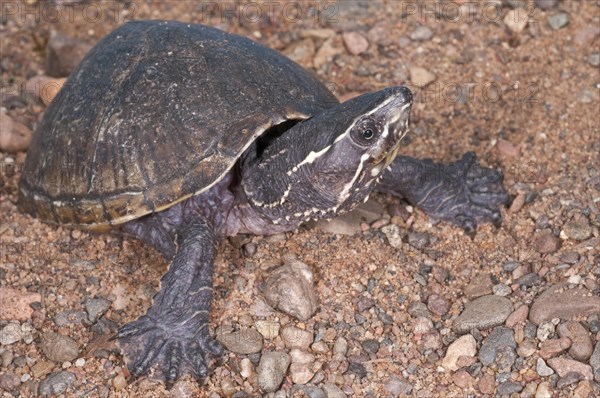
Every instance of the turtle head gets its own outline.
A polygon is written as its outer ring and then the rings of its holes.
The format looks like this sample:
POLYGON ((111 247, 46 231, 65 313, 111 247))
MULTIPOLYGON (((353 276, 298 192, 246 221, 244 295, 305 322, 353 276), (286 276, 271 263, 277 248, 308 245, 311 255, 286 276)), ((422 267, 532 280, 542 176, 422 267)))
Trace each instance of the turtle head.
POLYGON ((397 155, 402 138, 408 130, 412 97, 410 90, 405 87, 390 87, 377 92, 361 95, 326 110, 322 113, 296 124, 265 149, 261 157, 255 159, 256 166, 252 172, 244 174, 244 189, 249 200, 258 211, 277 223, 300 222, 316 218, 331 218, 351 209, 366 199, 376 186, 378 179, 397 155))

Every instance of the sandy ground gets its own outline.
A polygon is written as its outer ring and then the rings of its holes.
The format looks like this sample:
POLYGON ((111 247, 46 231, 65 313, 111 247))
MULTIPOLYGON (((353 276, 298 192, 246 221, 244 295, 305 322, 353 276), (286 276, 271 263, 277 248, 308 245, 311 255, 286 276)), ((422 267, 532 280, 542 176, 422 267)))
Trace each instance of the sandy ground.
MULTIPOLYGON (((332 234, 310 226, 276 237, 247 237, 221 242, 216 263, 212 329, 223 323, 246 327, 265 319, 283 327, 290 324, 314 333, 313 346, 304 350, 315 355, 314 378, 306 383, 294 383, 289 371, 277 396, 330 396, 369 397, 400 396, 432 397, 529 396, 592 396, 599 393, 598 380, 565 380, 564 375, 540 375, 536 368, 541 340, 533 331, 534 351, 525 354, 522 338, 515 337, 518 352, 506 371, 497 359, 483 367, 477 355, 456 373, 441 367, 449 344, 458 338, 452 326, 467 302, 498 285, 508 286, 511 306, 530 305, 538 295, 557 283, 576 284, 598 297, 600 270, 599 234, 600 162, 600 73, 598 69, 600 5, 598 1, 564 2, 548 11, 518 0, 492 3, 425 3, 368 1, 224 4, 200 2, 99 2, 87 7, 32 1, 3 3, 1 72, 3 85, 3 106, 12 119, 34 130, 46 106, 33 94, 24 94, 23 83, 45 70, 46 43, 53 30, 91 44, 128 18, 174 19, 209 24, 253 39, 288 54, 314 72, 343 98, 395 84, 408 84, 415 92, 412 130, 404 153, 450 162, 472 149, 485 164, 503 169, 506 187, 517 200, 510 211, 504 211, 502 227, 480 226, 473 240, 451 225, 431 221, 425 214, 387 196, 375 196, 382 210, 378 218, 400 226, 404 240, 393 248, 381 222, 352 236, 332 234), (306 323, 274 310, 265 315, 259 308, 263 300, 259 287, 269 274, 267 270, 291 253, 313 270, 319 309, 306 323), (564 11, 569 22, 555 30, 548 19, 564 11), (348 351, 333 359, 334 346, 343 337, 348 343, 348 351), (248 241, 256 245, 256 254, 245 257, 238 247, 248 241), (565 226, 576 219, 584 232, 565 234, 565 226), (521 276, 538 275, 534 283, 515 283, 521 276), (335 395, 323 385, 334 384, 346 395, 335 395), (423 322, 430 327, 431 340, 418 329, 423 322), (508 381, 521 385, 513 390, 500 386, 508 381), (565 253, 578 253, 574 262, 565 261, 565 253), (425 244, 408 240, 426 236, 425 244), (377 342, 374 353, 365 340, 377 342), (518 23, 527 14, 527 23, 518 23)), ((151 247, 115 235, 82 233, 44 224, 21 213, 16 208, 19 170, 26 154, 0 152, 0 206, 2 211, 0 267, 1 289, 14 288, 26 311, 4 301, 0 327, 19 322, 22 337, 2 347, 2 396, 35 396, 49 373, 64 370, 75 376, 62 396, 236 396, 260 396, 255 368, 261 356, 227 353, 203 386, 190 379, 180 381, 169 393, 161 383, 148 378, 128 379, 121 357, 106 339, 116 326, 137 318, 148 306, 167 264, 151 247), (48 360, 42 346, 50 331, 69 337, 76 343, 76 360, 48 360), (102 322, 86 320, 85 299, 102 297, 111 301, 102 322), (248 356, 252 365, 249 373, 240 374, 241 361, 248 356)), ((593 345, 598 343, 598 312, 578 317, 593 345)), ((280 335, 264 341, 263 351, 287 350, 280 335)), ((493 328, 473 331, 478 349, 493 328)))

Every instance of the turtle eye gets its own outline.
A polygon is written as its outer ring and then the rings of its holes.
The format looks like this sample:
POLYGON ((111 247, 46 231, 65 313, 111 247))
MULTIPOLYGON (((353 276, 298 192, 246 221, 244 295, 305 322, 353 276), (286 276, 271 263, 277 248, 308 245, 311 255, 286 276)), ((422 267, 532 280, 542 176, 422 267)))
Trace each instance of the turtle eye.
POLYGON ((367 146, 377 141, 376 139, 379 133, 379 129, 377 123, 370 119, 365 119, 357 124, 353 130, 352 135, 353 138, 356 143, 362 146, 367 146))

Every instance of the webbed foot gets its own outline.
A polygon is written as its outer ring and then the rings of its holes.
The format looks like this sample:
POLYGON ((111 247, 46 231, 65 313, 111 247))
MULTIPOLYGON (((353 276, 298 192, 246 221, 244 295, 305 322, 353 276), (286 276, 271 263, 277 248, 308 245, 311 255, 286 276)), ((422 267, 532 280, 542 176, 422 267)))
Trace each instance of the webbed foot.
POLYGON ((476 153, 468 152, 459 160, 447 165, 435 163, 430 160, 420 160, 407 157, 398 157, 392 165, 392 169, 383 176, 382 191, 395 193, 407 198, 412 204, 420 208, 432 217, 450 222, 462 228, 469 234, 473 234, 478 224, 488 221, 499 227, 501 221, 500 208, 509 203, 509 196, 503 185, 503 175, 501 171, 491 168, 482 167, 477 161, 476 153))
POLYGON ((176 325, 163 325, 151 319, 147 316, 142 317, 120 328, 117 335, 118 343, 125 355, 127 366, 131 374, 135 376, 143 375, 153 368, 160 377, 164 378, 168 385, 173 383, 184 374, 189 373, 200 379, 206 376, 211 365, 223 352, 222 345, 210 337, 207 322, 198 322, 192 328, 190 324, 176 325))

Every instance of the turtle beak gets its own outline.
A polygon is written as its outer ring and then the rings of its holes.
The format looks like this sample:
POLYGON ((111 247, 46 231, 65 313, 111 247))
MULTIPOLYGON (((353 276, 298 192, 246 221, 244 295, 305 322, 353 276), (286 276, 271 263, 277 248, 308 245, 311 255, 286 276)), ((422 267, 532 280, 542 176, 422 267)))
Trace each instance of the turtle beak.
POLYGON ((401 140, 408 131, 409 127, 410 115, 413 97, 411 92, 408 88, 401 86, 385 89, 390 91, 387 99, 373 112, 372 116, 377 120, 381 121, 384 126, 382 137, 383 141, 382 149, 385 156, 384 163, 386 168, 395 158, 399 149, 401 140))

